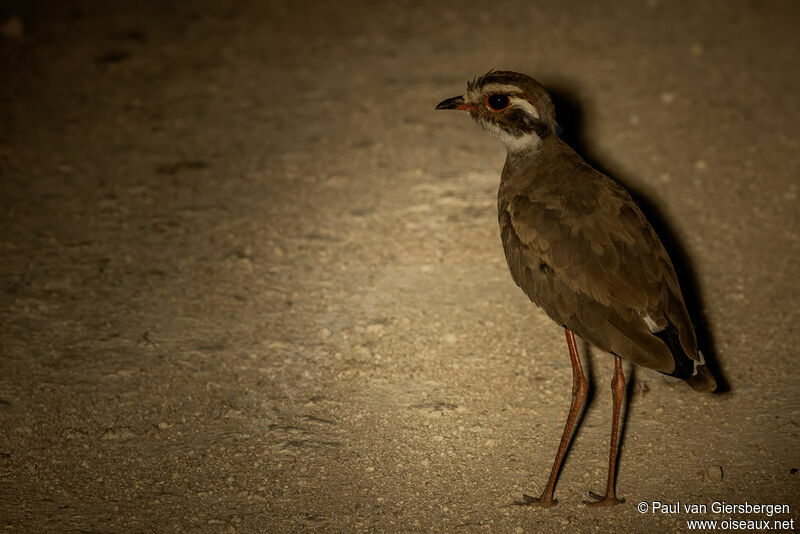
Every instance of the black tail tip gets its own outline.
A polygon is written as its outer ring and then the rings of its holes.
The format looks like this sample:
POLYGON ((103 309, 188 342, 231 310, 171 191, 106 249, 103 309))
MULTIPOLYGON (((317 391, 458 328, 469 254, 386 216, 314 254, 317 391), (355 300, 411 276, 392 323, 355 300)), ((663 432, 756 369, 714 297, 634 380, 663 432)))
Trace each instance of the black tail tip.
POLYGON ((696 374, 694 374, 687 379, 688 384, 696 391, 705 392, 713 392, 717 390, 718 386, 715 378, 706 365, 700 365, 696 366, 696 374))

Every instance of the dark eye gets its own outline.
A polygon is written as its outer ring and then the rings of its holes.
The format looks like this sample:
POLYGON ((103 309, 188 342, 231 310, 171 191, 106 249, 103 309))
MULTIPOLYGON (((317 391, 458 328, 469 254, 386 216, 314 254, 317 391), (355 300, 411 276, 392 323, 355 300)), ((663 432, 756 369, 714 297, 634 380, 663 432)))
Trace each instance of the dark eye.
POLYGON ((507 108, 511 104, 508 95, 498 94, 493 94, 486 97, 486 104, 491 110, 496 111, 500 111, 507 108))

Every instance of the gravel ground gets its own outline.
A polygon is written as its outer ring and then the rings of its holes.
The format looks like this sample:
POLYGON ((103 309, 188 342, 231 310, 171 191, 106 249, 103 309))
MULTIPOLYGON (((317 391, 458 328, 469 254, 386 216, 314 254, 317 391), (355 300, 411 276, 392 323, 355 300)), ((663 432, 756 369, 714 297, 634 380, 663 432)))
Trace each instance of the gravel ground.
POLYGON ((498 1, 484 5, 455 2, 187 2, 0 1, 0 527, 18 532, 685 532, 687 519, 800 520, 800 400, 797 371, 800 141, 799 4, 791 1, 498 1), (630 381, 617 491, 628 502, 612 509, 584 508, 585 491, 604 487, 610 415, 612 357, 581 347, 595 389, 555 490, 561 504, 549 510, 512 506, 513 499, 542 491, 569 404, 571 372, 562 332, 510 281, 496 222, 496 188, 505 153, 499 145, 457 114, 432 111, 438 101, 461 93, 467 80, 492 68, 508 68, 532 74, 553 90, 566 138, 589 160, 633 189, 663 232, 678 265, 706 351, 715 356, 730 391, 710 396, 626 367, 630 381), (714 501, 787 504, 789 513, 712 513, 714 501), (709 505, 707 512, 639 513, 641 501, 709 505))

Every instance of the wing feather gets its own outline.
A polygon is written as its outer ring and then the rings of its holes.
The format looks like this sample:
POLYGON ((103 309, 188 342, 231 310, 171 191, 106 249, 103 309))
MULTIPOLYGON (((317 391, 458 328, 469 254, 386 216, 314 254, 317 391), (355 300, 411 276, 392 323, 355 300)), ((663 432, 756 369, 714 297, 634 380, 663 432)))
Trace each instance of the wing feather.
POLYGON ((642 365, 669 373, 674 369, 674 361, 668 349, 648 328, 643 319, 646 315, 658 325, 675 324, 679 332, 681 343, 690 357, 697 357, 696 338, 683 302, 674 269, 663 245, 641 211, 630 196, 619 184, 582 162, 576 163, 574 157, 566 167, 570 172, 567 180, 559 170, 566 165, 549 165, 546 160, 534 178, 524 183, 502 183, 499 199, 499 216, 505 253, 513 280, 553 319, 600 348, 620 355, 642 365))

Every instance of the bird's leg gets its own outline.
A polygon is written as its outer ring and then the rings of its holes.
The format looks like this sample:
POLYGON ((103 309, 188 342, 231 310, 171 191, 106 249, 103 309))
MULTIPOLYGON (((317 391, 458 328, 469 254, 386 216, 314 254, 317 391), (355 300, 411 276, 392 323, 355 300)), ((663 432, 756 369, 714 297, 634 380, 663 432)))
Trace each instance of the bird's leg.
POLYGON ((622 368, 622 362, 620 356, 615 356, 615 366, 614 375, 611 384, 614 406, 613 405, 612 426, 608 476, 605 496, 601 496, 593 492, 589 492, 590 496, 597 500, 593 501, 584 501, 584 504, 591 506, 612 506, 618 504, 623 503, 625 499, 617 499, 615 493, 615 484, 616 462, 618 454, 618 436, 621 405, 625 387, 625 380, 622 368))
POLYGON ((558 501, 553 498, 555 483, 568 446, 574 424, 582 404, 586 397, 588 388, 586 379, 583 372, 577 347, 573 333, 565 327, 565 333, 571 361, 573 374, 572 399, 568 415, 560 443, 551 472, 544 490, 539 498, 523 495, 523 501, 519 501, 515 504, 545 507, 556 505, 558 501))

